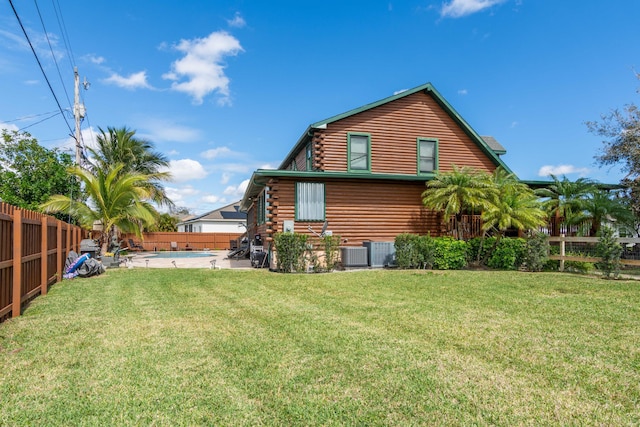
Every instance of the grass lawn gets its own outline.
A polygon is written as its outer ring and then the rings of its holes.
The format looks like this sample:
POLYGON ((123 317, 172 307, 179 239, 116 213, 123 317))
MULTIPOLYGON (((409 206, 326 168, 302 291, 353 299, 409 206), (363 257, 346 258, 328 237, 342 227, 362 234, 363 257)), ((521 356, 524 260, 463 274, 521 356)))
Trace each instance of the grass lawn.
POLYGON ((64 281, 33 302, 22 317, 0 324, 0 425, 509 425, 640 425, 640 282, 612 281, 567 274, 470 271, 440 272, 416 271, 365 271, 315 275, 285 275, 259 271, 160 269, 111 270, 96 278, 64 281))

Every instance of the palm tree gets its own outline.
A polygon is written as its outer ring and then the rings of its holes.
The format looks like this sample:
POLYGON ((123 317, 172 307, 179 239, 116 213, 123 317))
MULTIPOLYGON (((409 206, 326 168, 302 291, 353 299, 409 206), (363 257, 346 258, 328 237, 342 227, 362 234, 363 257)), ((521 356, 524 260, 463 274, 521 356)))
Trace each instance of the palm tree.
POLYGON ((74 200, 68 196, 62 195, 51 196, 49 200, 40 206, 44 212, 62 212, 69 213, 77 217, 84 228, 91 229, 96 221, 100 222, 103 228, 102 249, 106 253, 107 244, 117 233, 116 228, 126 232, 132 232, 141 238, 141 230, 140 223, 147 224, 154 224, 159 214, 149 201, 152 195, 146 183, 157 178, 154 174, 122 173, 124 166, 121 162, 110 165, 107 170, 97 169, 94 173, 78 166, 68 168, 69 173, 78 177, 81 181, 89 198, 88 202, 74 200))
POLYGON ((465 167, 458 169, 454 164, 453 171, 444 173, 436 173, 435 178, 426 184, 428 188, 422 193, 423 203, 427 208, 443 211, 443 221, 447 222, 455 214, 457 239, 463 239, 462 215, 466 212, 471 212, 484 209, 495 190, 488 173, 465 167))
POLYGON ((507 229, 514 228, 522 231, 532 229, 545 224, 545 213, 541 208, 539 201, 535 193, 526 185, 522 183, 512 174, 498 168, 491 177, 497 191, 493 193, 490 202, 482 213, 483 229, 487 231, 493 228, 498 231, 498 240, 502 237, 507 229))
POLYGON ((594 188, 583 201, 583 207, 585 215, 590 220, 591 224, 589 235, 593 237, 597 235, 601 225, 606 220, 613 220, 623 224, 627 224, 632 222, 634 218, 632 211, 626 205, 622 199, 614 198, 607 192, 600 189, 594 188))
POLYGON ((595 188, 595 182, 586 178, 580 178, 575 181, 570 181, 564 175, 561 181, 556 175, 550 174, 553 181, 547 188, 540 189, 535 193, 540 197, 546 199, 543 203, 543 207, 547 212, 550 218, 555 217, 554 229, 552 231, 552 235, 559 235, 559 227, 561 219, 567 225, 577 224, 585 220, 583 205, 585 197, 595 188))
POLYGON ((106 131, 99 127, 100 133, 96 138, 97 147, 88 149, 93 157, 90 168, 94 171, 100 170, 107 171, 113 165, 119 163, 123 164, 120 174, 136 173, 154 177, 144 184, 151 193, 151 199, 159 205, 173 206, 173 202, 168 197, 160 182, 170 180, 171 176, 169 172, 161 170, 168 168, 169 162, 165 155, 155 150, 152 142, 135 136, 135 131, 126 127, 118 128, 109 127, 106 131))

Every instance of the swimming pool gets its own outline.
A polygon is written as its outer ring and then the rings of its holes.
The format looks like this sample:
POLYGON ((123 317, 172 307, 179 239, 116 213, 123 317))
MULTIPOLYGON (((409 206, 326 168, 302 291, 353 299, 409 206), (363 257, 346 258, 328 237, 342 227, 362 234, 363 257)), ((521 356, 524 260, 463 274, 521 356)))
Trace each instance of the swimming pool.
POLYGON ((148 259, 157 258, 161 258, 165 259, 172 258, 190 258, 211 257, 215 255, 213 252, 201 251, 162 251, 148 254, 148 259))

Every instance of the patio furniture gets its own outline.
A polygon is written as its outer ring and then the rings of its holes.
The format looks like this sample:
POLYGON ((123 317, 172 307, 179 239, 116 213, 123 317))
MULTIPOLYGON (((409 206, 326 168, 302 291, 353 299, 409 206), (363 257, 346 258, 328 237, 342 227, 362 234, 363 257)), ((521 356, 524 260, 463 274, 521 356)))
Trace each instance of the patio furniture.
POLYGON ((127 249, 134 251, 140 251, 144 250, 144 248, 141 244, 137 243, 139 244, 134 243, 133 239, 128 239, 128 245, 129 245, 127 249))
POLYGON ((170 245, 170 250, 174 250, 176 251, 178 250, 178 246, 177 242, 171 242, 170 245))

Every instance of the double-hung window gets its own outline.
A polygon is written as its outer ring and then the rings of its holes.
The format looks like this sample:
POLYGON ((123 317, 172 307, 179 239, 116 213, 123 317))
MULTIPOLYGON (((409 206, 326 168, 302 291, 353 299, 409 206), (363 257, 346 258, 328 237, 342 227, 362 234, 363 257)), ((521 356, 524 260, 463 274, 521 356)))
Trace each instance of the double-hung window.
POLYGON ((348 171, 370 171, 371 169, 370 161, 371 157, 370 148, 370 135, 368 134, 348 133, 348 171))
POLYGON ((325 218, 325 187, 324 183, 302 182, 296 182, 296 221, 323 221, 325 218))
POLYGON ((438 143, 437 139, 425 138, 418 138, 418 174, 429 174, 434 172, 438 168, 437 155, 438 143))

